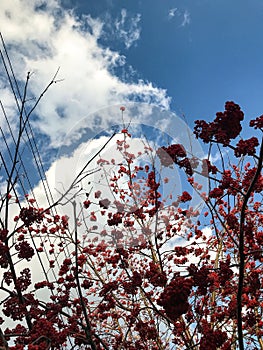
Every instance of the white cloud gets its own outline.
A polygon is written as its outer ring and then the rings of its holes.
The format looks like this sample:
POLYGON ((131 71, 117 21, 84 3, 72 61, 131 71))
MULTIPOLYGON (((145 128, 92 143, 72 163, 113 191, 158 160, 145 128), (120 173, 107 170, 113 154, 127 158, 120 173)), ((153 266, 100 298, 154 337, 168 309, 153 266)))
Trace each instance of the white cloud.
POLYGON ((177 8, 171 8, 168 13, 168 19, 171 20, 176 16, 181 22, 180 26, 183 27, 190 24, 191 20, 190 16, 190 12, 187 10, 181 10, 177 8))
MULTIPOLYGON (((155 152, 149 154, 145 153, 144 145, 150 145, 153 149, 157 149, 161 145, 166 145, 173 141, 182 144, 188 153, 193 151, 196 157, 203 159, 202 150, 198 141, 189 132, 189 128, 182 120, 172 113, 150 105, 137 103, 131 103, 126 106, 125 112, 122 119, 119 107, 115 106, 101 111, 97 116, 102 118, 111 118, 116 117, 115 122, 121 128, 126 128, 129 124, 129 130, 134 138, 127 140, 130 145, 128 152, 136 155, 133 166, 146 159, 146 164, 151 163, 151 159, 155 158, 155 152), (137 156, 139 150, 143 155, 137 156), (135 116, 135 119, 131 121, 131 116, 135 116)), ((109 137, 102 133, 94 138, 81 143, 71 155, 65 155, 62 151, 46 174, 54 199, 58 199, 59 193, 65 192, 78 173, 97 151, 101 149, 109 137)), ((162 185, 162 194, 167 200, 167 205, 181 194, 183 190, 188 190, 192 197, 192 201, 188 205, 197 209, 202 202, 197 193, 192 189, 185 179, 185 176, 175 167, 170 168, 162 167, 158 157, 155 160, 155 168, 157 173, 161 175, 160 182, 164 181, 165 178, 170 178, 169 185, 162 185), (168 199, 171 193, 173 193, 173 198, 168 199)), ((71 191, 71 196, 82 187, 84 190, 84 194, 89 191, 89 187, 93 187, 93 193, 100 189, 104 197, 110 198, 112 194, 104 175, 103 169, 99 167, 100 171, 93 174, 71 191), (87 185, 88 181, 92 184, 87 185)), ((110 160, 115 159, 116 164, 122 163, 124 159, 122 153, 116 149, 116 140, 123 140, 123 134, 122 133, 115 136, 107 146, 100 153, 101 157, 109 161, 109 165, 105 165, 104 169, 108 174, 112 172, 118 173, 119 167, 114 165, 110 160)), ((46 195, 43 190, 43 186, 41 183, 35 188, 34 193, 43 207, 47 206, 46 195)), ((205 192, 208 184, 206 179, 201 178, 197 175, 194 175, 195 180, 202 185, 205 192)), ((90 172, 98 168, 97 163, 98 157, 84 170, 90 172)), ((63 206, 62 211, 70 216, 70 212, 63 206)), ((81 124, 86 125, 87 121, 83 120, 81 124)), ((110 124, 107 130, 110 135, 110 124)), ((68 210, 73 210, 70 205, 68 210)), ((76 131, 72 130, 73 135, 76 131)))
MULTIPOLYGON (((58 78, 64 80, 58 84, 53 85, 44 97, 37 111, 37 119, 33 124, 43 133, 50 136, 52 146, 58 147, 62 144, 66 134, 77 125, 79 126, 74 135, 75 140, 82 135, 80 121, 101 108, 116 104, 121 104, 131 99, 154 103, 168 109, 170 101, 165 90, 155 87, 152 83, 143 81, 133 82, 125 82, 116 76, 112 72, 116 66, 121 66, 125 64, 125 57, 118 52, 102 47, 98 42, 103 32, 104 23, 100 20, 90 16, 76 17, 72 11, 68 11, 60 7, 58 1, 54 0, 49 1, 43 0, 34 1, 16 0, 12 1, 2 0, 0 6, 0 29, 4 37, 18 79, 24 80, 28 71, 35 72, 29 83, 29 97, 37 97, 41 93, 56 71, 60 67, 58 78)), ((119 34, 123 37, 126 47, 130 47, 139 37, 139 26, 140 16, 129 19, 126 10, 123 10, 118 25, 119 34)), ((96 121, 90 120, 89 125, 96 129, 96 121)), ((102 122, 107 126, 107 116, 102 122)), ((72 141, 68 139, 68 144, 72 141)))
POLYGON ((183 26, 183 27, 190 24, 191 19, 190 18, 190 14, 188 10, 185 10, 183 14, 183 20, 181 26, 183 26))
POLYGON ((117 33, 116 33, 119 38, 123 40, 125 45, 126 49, 129 49, 134 43, 138 41, 140 37, 141 29, 139 25, 141 19, 141 15, 137 14, 133 17, 129 18, 127 14, 127 10, 126 9, 122 9, 120 19, 115 20, 115 26, 117 33))
POLYGON ((179 9, 175 8, 173 8, 169 10, 168 17, 170 19, 174 17, 176 13, 176 11, 179 9))

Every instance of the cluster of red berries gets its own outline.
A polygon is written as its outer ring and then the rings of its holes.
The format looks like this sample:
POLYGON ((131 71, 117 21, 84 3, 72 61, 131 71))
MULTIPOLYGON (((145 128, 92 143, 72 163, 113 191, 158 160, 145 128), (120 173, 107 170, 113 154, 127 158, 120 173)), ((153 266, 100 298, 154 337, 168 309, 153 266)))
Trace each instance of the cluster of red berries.
POLYGON ((192 278, 181 277, 183 276, 177 276, 165 287, 158 300, 158 304, 164 308, 165 312, 170 319, 174 321, 178 319, 179 317, 187 312, 189 308, 189 304, 188 299, 190 295, 193 284, 192 278))
POLYGON ((252 137, 249 139, 245 140, 241 140, 237 143, 236 147, 235 152, 234 151, 236 157, 240 157, 246 155, 254 155, 256 152, 256 148, 259 144, 258 140, 256 137, 252 137))
POLYGON ((206 143, 213 141, 223 144, 224 146, 228 145, 231 139, 235 139, 240 133, 242 129, 241 122, 244 118, 244 114, 241 110, 239 105, 231 101, 227 101, 225 105, 225 111, 216 113, 216 119, 212 122, 208 123, 203 120, 199 120, 195 121, 196 125, 194 129, 194 133, 196 137, 202 139, 206 143))

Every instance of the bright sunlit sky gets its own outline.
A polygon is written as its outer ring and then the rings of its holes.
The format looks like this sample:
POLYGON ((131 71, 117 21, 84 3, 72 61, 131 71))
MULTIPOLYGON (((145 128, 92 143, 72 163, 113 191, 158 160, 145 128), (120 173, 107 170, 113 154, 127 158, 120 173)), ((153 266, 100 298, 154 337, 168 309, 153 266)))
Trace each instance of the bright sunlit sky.
MULTIPOLYGON (((262 114, 263 68, 263 2, 259 0, 145 0, 138 1, 116 0, 0 0, 0 29, 4 38, 17 78, 20 82, 25 81, 27 71, 33 73, 30 79, 28 90, 28 106, 43 90, 60 66, 57 78, 63 80, 49 89, 38 108, 32 116, 31 122, 47 169, 51 164, 53 152, 66 145, 71 151, 76 149, 86 135, 94 136, 112 124, 122 122, 119 108, 112 110, 111 106, 128 105, 129 101, 136 101, 155 104, 162 109, 176 113, 179 117, 184 116, 191 130, 196 119, 212 120, 216 112, 223 110, 225 101, 232 100, 240 104, 248 118, 254 118, 262 114)), ((11 125, 15 130, 17 114, 13 106, 13 101, 1 66, 0 85, 1 99, 7 112, 11 125)), ((135 122, 142 121, 154 126, 166 125, 166 130, 172 131, 169 121, 155 116, 155 123, 149 122, 146 112, 141 110, 141 114, 130 116, 135 122)), ((247 136, 252 132, 246 129, 247 136)), ((0 122, 4 125, 3 115, 0 122)))

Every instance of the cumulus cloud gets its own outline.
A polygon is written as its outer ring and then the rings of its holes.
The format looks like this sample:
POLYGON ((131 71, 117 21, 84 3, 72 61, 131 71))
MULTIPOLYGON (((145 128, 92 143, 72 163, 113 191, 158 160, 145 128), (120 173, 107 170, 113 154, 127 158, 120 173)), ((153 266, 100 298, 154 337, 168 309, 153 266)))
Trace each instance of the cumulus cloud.
MULTIPOLYGON (((60 69, 58 79, 63 79, 60 83, 52 86, 47 92, 37 110, 34 125, 40 132, 49 136, 51 146, 58 147, 62 145, 68 132, 77 125, 79 126, 74 135, 74 141, 82 136, 80 121, 85 117, 106 106, 123 103, 130 100, 154 103, 164 108, 169 108, 170 100, 165 90, 155 87, 151 82, 139 81, 123 81, 112 73, 114 68, 125 65, 125 58, 122 54, 107 47, 102 47, 99 42, 105 24, 102 20, 88 16, 77 17, 73 11, 63 9, 57 0, 41 0, 35 1, 15 0, 11 2, 7 0, 2 0, 0 7, 0 29, 4 37, 17 77, 20 81, 24 80, 28 71, 34 72, 29 83, 29 98, 36 98, 43 90, 59 67, 60 69)), ((130 47, 139 37, 140 30, 138 26, 140 19, 139 14, 128 20, 127 10, 122 10, 121 17, 116 23, 116 28, 124 40, 126 47, 130 47)), ((96 120, 90 120, 90 126, 96 128, 96 120)), ((107 116, 102 122, 107 123, 107 116)), ((72 141, 67 139, 68 144, 72 141)))
MULTIPOLYGON (((61 150, 56 163, 51 164, 49 159, 50 172, 48 176, 53 193, 58 186, 50 178, 50 173, 54 174, 55 169, 60 169, 63 176, 59 182, 65 186, 69 183, 68 177, 75 174, 64 170, 75 169, 75 160, 80 158, 83 165, 84 160, 78 154, 83 151, 77 146, 92 138, 97 142, 102 142, 103 131, 108 130, 115 125, 119 127, 127 126, 131 123, 144 124, 155 128, 164 133, 168 133, 170 138, 183 144, 186 150, 194 149, 197 157, 202 158, 200 147, 194 144, 187 127, 182 125, 182 121, 168 111, 170 100, 165 90, 155 87, 151 82, 141 81, 124 81, 113 74, 113 68, 125 64, 125 57, 118 52, 100 45, 100 40, 105 24, 101 19, 93 18, 89 15, 78 17, 71 11, 63 9, 57 0, 39 0, 35 1, 15 0, 11 2, 7 0, 2 0, 0 7, 0 29, 3 34, 18 80, 23 81, 28 71, 33 72, 29 84, 28 108, 45 87, 60 66, 58 78, 63 80, 48 90, 35 113, 32 123, 45 138, 50 138, 43 151, 49 152, 49 146, 70 149, 71 158, 63 158, 66 153, 61 150), (119 109, 120 104, 125 104, 127 108, 123 119, 119 109), (139 104, 134 103, 129 107, 129 101, 144 102, 139 104)), ((126 28, 128 17, 126 10, 122 10, 117 27, 120 32, 126 28)), ((11 106, 10 97, 6 91, 6 83, 1 75, 0 82, 1 95, 6 96, 6 105, 11 106)), ((39 186, 39 190, 35 189, 39 201, 45 206, 45 193, 39 186)), ((15 109, 9 107, 9 116, 16 117, 15 109)), ((137 27, 139 16, 134 21, 137 27)), ((92 149, 89 143, 89 157, 92 149)))

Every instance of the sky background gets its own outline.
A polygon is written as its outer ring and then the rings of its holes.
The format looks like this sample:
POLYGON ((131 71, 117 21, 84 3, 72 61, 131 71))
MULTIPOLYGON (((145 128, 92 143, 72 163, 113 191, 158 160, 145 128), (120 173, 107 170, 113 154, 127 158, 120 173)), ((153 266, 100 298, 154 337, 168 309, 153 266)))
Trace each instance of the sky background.
MULTIPOLYGON (((50 81, 59 67, 57 79, 61 80, 49 89, 30 120, 45 168, 57 168, 53 162, 61 150, 76 151, 80 144, 113 125, 123 123, 118 105, 129 106, 130 101, 144 102, 144 106, 136 115, 126 111, 128 121, 140 122, 169 131, 174 130, 171 124, 170 112, 185 119, 191 130, 196 119, 212 120, 216 112, 224 110, 224 104, 228 99, 240 104, 249 120, 262 114, 263 68, 263 2, 259 0, 166 0, 121 1, 115 0, 91 0, 87 1, 73 0, 0 0, 0 30, 4 38, 21 90, 27 73, 31 72, 26 106, 28 110, 50 81), (166 115, 156 114, 153 120, 147 116, 146 106, 157 105, 166 115)), ((2 64, 0 74, 0 86, 1 100, 5 108, 13 131, 17 131, 17 114, 10 88, 2 64)), ((6 122, 2 113, 0 119, 2 130, 8 134, 6 122)), ((31 156, 25 150, 24 155, 29 167, 31 156)), ((251 136, 251 129, 245 128, 245 137, 251 136)), ((34 164, 30 170, 33 174, 34 164)))
MULTIPOLYGON (((135 126, 141 123, 148 125, 148 138, 152 143, 155 139, 164 140, 167 134, 185 146, 196 119, 212 120, 217 111, 223 111, 226 100, 232 100, 241 105, 248 119, 255 118, 263 113, 262 99, 263 91, 263 0, 59 0, 0 0, 0 27, 21 93, 28 72, 31 73, 27 91, 26 110, 30 109, 58 70, 58 83, 51 86, 30 118, 29 134, 23 138, 17 169, 19 182, 16 189, 21 197, 26 193, 34 194, 40 207, 48 205, 66 189, 83 166, 105 143, 112 125, 122 125, 123 121, 119 106, 126 106, 125 123, 133 122, 135 126), (187 122, 189 129, 178 120, 181 116, 187 122), (150 135, 151 130, 160 130, 163 134, 150 135), (142 102, 133 106, 132 101, 142 102)), ((12 136, 17 137, 18 129, 18 112, 2 61, 0 63, 0 99, 8 120, 8 124, 1 106, 0 111, 0 152, 9 167, 11 163, 8 147, 13 155, 15 145, 12 136)), ((177 197, 185 188, 186 180, 176 173, 166 171, 172 179, 173 193, 177 197)), ((5 195, 7 174, 0 161, 0 196, 5 195)), ((95 192, 99 179, 96 173, 87 179, 95 192)), ((9 210, 10 218, 18 214, 19 207, 11 206, 9 210)), ((201 159, 198 145, 191 139, 190 145, 201 159)), ((103 154, 107 158, 116 157, 112 147, 103 154)), ((72 215, 72 207, 62 206, 62 213, 72 215)), ((244 135, 251 138, 253 129, 245 128, 244 135)), ((134 141, 134 153, 139 151, 139 142, 134 141)), ((83 184, 84 194, 89 191, 91 186, 83 184)), ((1 43, 1 52, 7 60, 1 43)), ((196 204, 194 194, 192 203, 196 204)))
POLYGON ((171 108, 179 114, 183 112, 189 121, 199 118, 211 118, 217 110, 221 110, 225 101, 231 99, 240 104, 249 116, 254 116, 262 113, 263 63, 262 57, 263 51, 262 35, 263 29, 263 3, 259 0, 225 0, 153 1, 149 0, 139 1, 102 1, 65 1, 69 7, 74 6, 79 14, 85 13, 101 19, 107 23, 107 18, 121 21, 121 12, 125 10, 126 15, 123 30, 130 30, 135 19, 139 16, 138 22, 134 25, 139 31, 138 39, 128 46, 116 36, 106 35, 110 28, 105 27, 105 34, 99 41, 104 47, 108 46, 126 56, 126 65, 131 65, 136 72, 137 77, 150 81, 156 86, 167 90, 167 95, 171 97, 171 108))

